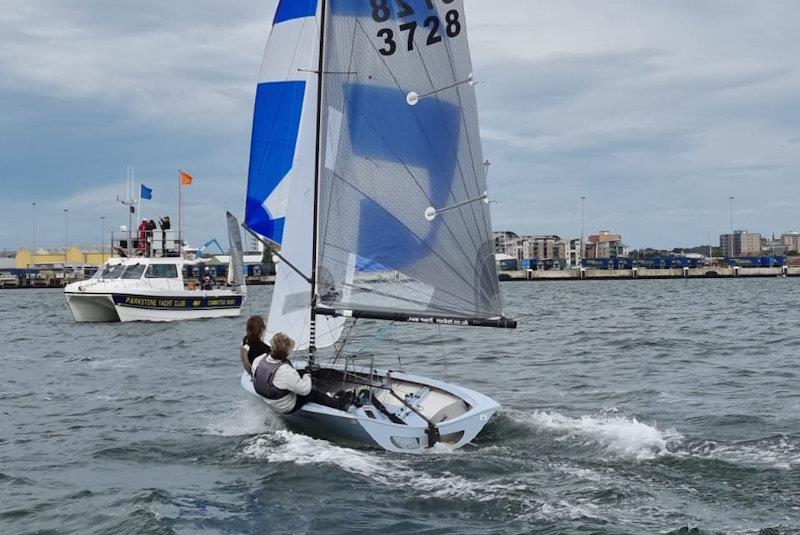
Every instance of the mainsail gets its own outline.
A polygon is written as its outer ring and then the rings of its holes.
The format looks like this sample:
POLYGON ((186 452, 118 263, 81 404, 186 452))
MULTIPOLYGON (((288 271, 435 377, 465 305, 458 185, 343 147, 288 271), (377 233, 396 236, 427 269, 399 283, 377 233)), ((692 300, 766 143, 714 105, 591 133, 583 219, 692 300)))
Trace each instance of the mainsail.
POLYGON ((463 0, 328 0, 325 32, 322 98, 322 151, 319 182, 318 249, 318 272, 320 280, 318 313, 392 319, 439 320, 480 324, 504 323, 495 262, 483 161, 463 0))

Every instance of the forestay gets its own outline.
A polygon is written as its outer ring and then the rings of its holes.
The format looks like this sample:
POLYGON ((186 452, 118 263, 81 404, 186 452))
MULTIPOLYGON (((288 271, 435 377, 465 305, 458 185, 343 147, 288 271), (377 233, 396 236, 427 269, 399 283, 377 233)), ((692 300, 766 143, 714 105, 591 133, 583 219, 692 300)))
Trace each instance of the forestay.
POLYGON ((330 310, 374 313, 376 317, 409 314, 415 318, 498 319, 502 314, 486 193, 487 187, 481 147, 464 8, 461 0, 329 0, 326 20, 322 104, 322 160, 319 190, 319 277, 320 311, 330 310))

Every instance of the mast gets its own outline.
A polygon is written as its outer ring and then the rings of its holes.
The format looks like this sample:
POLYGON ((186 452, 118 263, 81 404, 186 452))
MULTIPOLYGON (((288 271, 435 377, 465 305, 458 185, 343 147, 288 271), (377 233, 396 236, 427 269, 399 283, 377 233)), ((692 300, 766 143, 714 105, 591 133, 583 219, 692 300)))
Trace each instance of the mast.
POLYGON ((316 314, 317 296, 316 287, 318 255, 317 241, 318 237, 319 191, 321 179, 321 142, 322 134, 321 129, 324 52, 327 0, 322 0, 320 10, 320 35, 319 44, 317 102, 316 129, 316 143, 313 217, 312 234, 312 251, 310 281, 311 291, 309 337, 309 353, 308 366, 313 368, 316 349, 316 314))

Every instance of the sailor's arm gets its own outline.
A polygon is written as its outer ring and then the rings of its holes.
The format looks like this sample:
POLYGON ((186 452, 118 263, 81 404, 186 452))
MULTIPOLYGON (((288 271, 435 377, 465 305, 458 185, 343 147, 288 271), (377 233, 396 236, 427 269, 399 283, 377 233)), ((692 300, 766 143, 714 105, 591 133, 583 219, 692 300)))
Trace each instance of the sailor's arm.
POLYGON ((248 374, 252 375, 252 371, 248 356, 249 350, 249 345, 245 344, 240 347, 240 357, 242 364, 244 368, 248 374))
POLYGON ((279 368, 274 377, 273 383, 276 388, 288 390, 298 395, 305 396, 311 392, 312 386, 311 376, 307 374, 302 378, 295 369, 288 365, 284 365, 279 368))

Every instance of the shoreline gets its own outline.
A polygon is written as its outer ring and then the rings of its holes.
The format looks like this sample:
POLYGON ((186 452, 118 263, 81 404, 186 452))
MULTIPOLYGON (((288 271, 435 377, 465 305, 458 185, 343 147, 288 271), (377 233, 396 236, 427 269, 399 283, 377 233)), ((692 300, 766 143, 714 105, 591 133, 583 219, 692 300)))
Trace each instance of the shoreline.
POLYGON ((504 281, 554 281, 577 280, 653 280, 676 279, 707 279, 730 278, 757 278, 800 277, 800 266, 764 267, 744 267, 736 266, 730 267, 708 266, 710 267, 658 269, 644 268, 620 269, 583 269, 561 270, 527 270, 505 271, 499 273, 499 280, 504 281))

